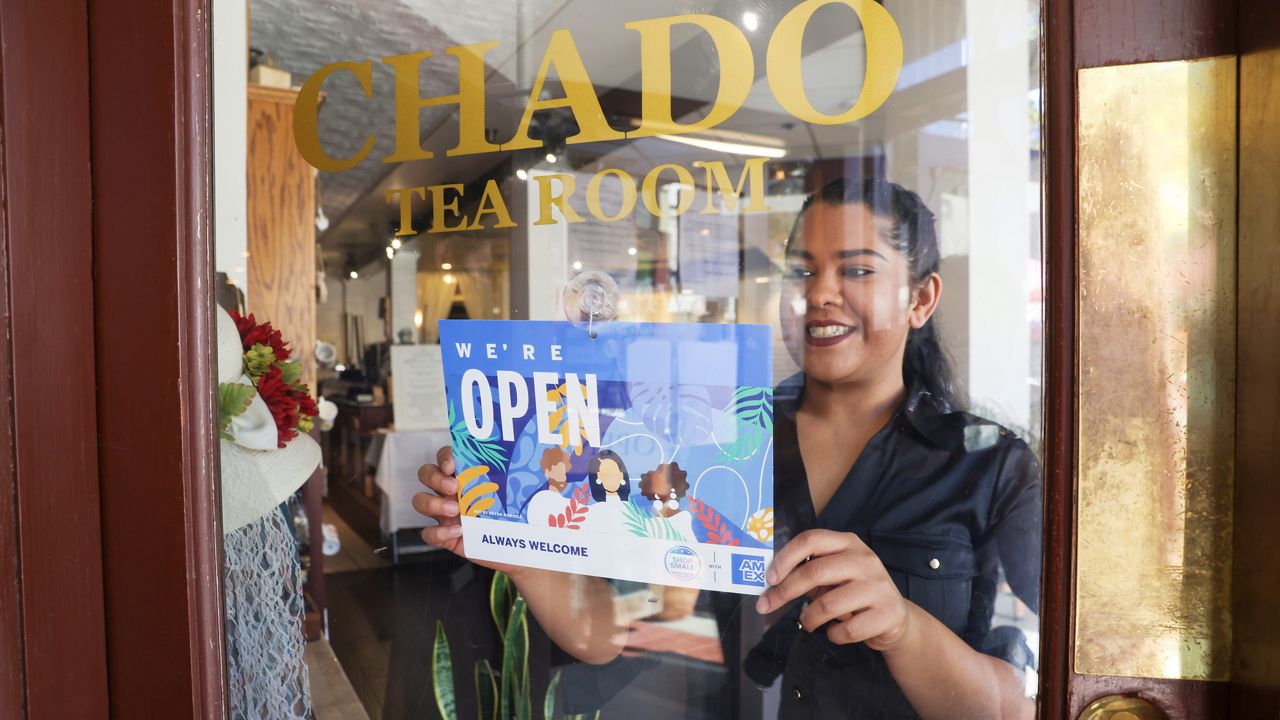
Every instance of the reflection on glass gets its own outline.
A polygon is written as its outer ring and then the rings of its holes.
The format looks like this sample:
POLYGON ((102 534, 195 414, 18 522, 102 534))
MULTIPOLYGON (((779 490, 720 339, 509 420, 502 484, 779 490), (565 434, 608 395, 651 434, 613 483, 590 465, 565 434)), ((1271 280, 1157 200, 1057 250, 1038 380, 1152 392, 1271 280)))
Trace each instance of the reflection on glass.
MULTIPOLYGON (((450 441, 447 428, 392 428, 393 346, 436 344, 440 319, 568 320, 564 288, 583 273, 605 273, 618 290, 612 304, 618 321, 758 323, 774 327, 775 513, 758 525, 780 551, 774 570, 792 579, 765 595, 760 610, 741 597, 503 567, 528 606, 528 700, 536 716, 554 679, 556 712, 622 717, 955 717, 960 707, 1031 715, 1038 653, 1040 379, 1039 2, 1028 0, 869 3, 663 0, 640 7, 576 0, 451 4, 428 0, 376 3, 249 0, 250 42, 296 88, 300 156, 316 165, 318 287, 314 335, 337 351, 318 363, 319 391, 341 407, 327 442, 327 497, 320 523, 333 523, 343 549, 324 563, 328 641, 351 690, 372 717, 421 717, 437 712, 433 663, 439 637, 448 637, 457 717, 475 717, 492 681, 501 701, 501 672, 514 599, 488 569, 460 559, 447 498, 419 498, 418 468, 450 441), (445 523, 426 531, 434 552, 417 537, 427 514, 445 523), (788 600, 798 586, 813 600, 788 600)), ((531 486, 527 504, 564 506, 584 470, 549 456, 543 491, 531 486)), ((630 493, 662 514, 681 491, 677 475, 633 472, 630 493)), ((457 491, 443 473, 426 473, 445 497, 457 491)), ((220 233, 218 256, 246 262, 220 233)))

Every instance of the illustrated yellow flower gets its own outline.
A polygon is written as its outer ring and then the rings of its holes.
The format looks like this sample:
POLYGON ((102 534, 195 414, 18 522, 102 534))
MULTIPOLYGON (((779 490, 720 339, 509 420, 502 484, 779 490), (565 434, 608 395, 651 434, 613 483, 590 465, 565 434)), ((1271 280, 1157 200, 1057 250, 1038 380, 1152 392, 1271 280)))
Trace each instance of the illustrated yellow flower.
POLYGON ((762 542, 772 542, 774 534, 774 516, 773 507, 764 508, 751 515, 748 520, 746 529, 749 534, 756 539, 762 542))
MULTIPOLYGON (((460 512, 462 516, 474 517, 493 506, 496 498, 491 494, 499 489, 498 484, 491 482, 480 482, 463 492, 459 499, 460 512)), ((458 488, 466 487, 468 483, 487 474, 489 467, 484 465, 479 465, 465 470, 458 474, 456 479, 458 488)))
MULTIPOLYGON (((562 448, 570 447, 574 432, 568 421, 567 406, 567 384, 563 384, 558 387, 547 392, 548 400, 555 404, 555 409, 549 416, 549 425, 552 432, 560 435, 562 448)), ((579 418, 577 431, 582 441, 572 448, 575 455, 581 455, 583 448, 587 445, 588 435, 585 423, 579 418)), ((579 384, 584 398, 588 398, 589 394, 586 385, 579 384)))

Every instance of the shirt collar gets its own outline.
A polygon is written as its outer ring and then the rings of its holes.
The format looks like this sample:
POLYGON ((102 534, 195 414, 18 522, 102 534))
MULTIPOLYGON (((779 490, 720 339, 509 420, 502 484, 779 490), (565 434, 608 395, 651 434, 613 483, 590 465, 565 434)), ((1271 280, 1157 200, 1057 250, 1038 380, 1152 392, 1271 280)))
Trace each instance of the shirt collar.
MULTIPOLYGON (((924 439, 940 447, 952 445, 955 440, 954 423, 949 421, 954 409, 949 404, 922 387, 919 383, 912 383, 908 388, 905 398, 895 412, 891 423, 904 420, 924 439)), ((781 414, 793 422, 801 401, 804 388, 804 373, 798 373, 779 383, 775 391, 775 414, 781 414)), ((959 440, 963 443, 963 432, 959 440)))

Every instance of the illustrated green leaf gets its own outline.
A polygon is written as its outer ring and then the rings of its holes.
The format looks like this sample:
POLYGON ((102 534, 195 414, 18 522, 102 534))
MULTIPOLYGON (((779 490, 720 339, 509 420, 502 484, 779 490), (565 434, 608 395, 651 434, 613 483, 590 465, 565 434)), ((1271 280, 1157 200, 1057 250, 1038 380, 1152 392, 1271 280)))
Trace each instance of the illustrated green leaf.
POLYGON ((219 427, 220 435, 223 439, 234 440, 233 436, 227 430, 233 418, 241 414, 247 410, 256 391, 252 385, 237 383, 220 383, 219 388, 219 427))
POLYGON ((771 388, 752 386, 738 387, 730 406, 726 411, 731 411, 737 430, 735 439, 722 447, 722 458, 727 461, 744 460, 753 456, 758 452, 766 437, 771 436, 773 431, 773 394, 771 388))
POLYGON ((441 622, 437 620, 437 625, 432 658, 432 674, 435 700, 441 717, 445 720, 457 720, 455 692, 450 648, 441 622))
POLYGON ((623 526, 632 534, 641 537, 649 537, 649 530, 646 522, 652 516, 646 515, 635 503, 629 502, 623 503, 623 526))
POLYGON ((495 423, 494 435, 489 438, 479 439, 472 435, 465 424, 465 420, 457 418, 451 401, 448 406, 451 440, 456 460, 468 466, 487 465, 494 468, 499 472, 505 472, 508 461, 503 447, 496 438, 497 428, 495 423))

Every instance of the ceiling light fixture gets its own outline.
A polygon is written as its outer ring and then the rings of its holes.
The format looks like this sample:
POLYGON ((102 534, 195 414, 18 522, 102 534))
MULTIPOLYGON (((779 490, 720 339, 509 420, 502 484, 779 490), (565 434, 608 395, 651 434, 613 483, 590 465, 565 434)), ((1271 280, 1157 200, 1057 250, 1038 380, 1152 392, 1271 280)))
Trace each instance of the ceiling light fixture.
POLYGON ((398 251, 402 248, 402 241, 397 237, 391 239, 390 244, 391 248, 398 251))
POLYGON ((441 264, 441 269, 447 271, 452 269, 453 267, 451 263, 446 262, 441 264))
POLYGON ((662 134, 654 137, 666 141, 690 146, 712 151, 754 157, 766 157, 775 159, 784 157, 787 153, 785 147, 774 147, 713 140, 681 135, 672 135, 662 134))
POLYGON ((359 278, 359 273, 355 270, 351 270, 349 273, 349 278, 354 280, 359 278))
POLYGON ((524 168, 520 168, 516 170, 516 174, 517 178, 523 181, 528 179, 528 172, 524 168))
POLYGON ((755 32, 759 26, 759 17, 757 13, 750 11, 743 13, 742 20, 743 27, 750 32, 755 32))
POLYGON ((553 153, 547 153, 545 157, 547 162, 553 164, 557 162, 557 156, 553 153))

